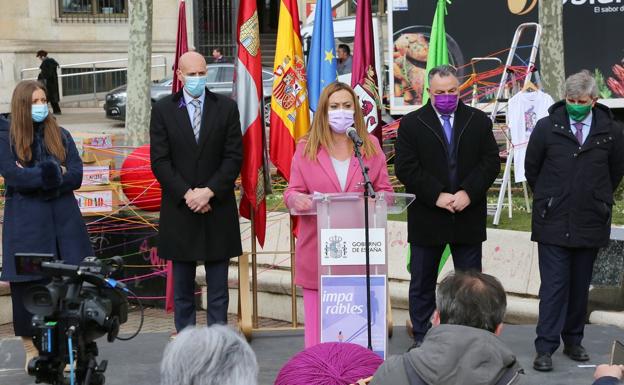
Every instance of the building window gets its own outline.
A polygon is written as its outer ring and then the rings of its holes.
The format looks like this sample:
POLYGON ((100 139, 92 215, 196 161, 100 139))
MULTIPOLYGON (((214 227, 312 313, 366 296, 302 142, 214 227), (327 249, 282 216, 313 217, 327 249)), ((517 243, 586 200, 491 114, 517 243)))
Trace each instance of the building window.
POLYGON ((127 21, 128 13, 128 0, 59 0, 59 21, 82 22, 110 22, 127 21))
POLYGON ((211 63, 211 56, 213 48, 221 48, 223 54, 227 62, 232 62, 234 58, 236 47, 236 27, 235 0, 195 0, 194 5, 195 49, 200 53, 209 58, 208 62, 211 63))

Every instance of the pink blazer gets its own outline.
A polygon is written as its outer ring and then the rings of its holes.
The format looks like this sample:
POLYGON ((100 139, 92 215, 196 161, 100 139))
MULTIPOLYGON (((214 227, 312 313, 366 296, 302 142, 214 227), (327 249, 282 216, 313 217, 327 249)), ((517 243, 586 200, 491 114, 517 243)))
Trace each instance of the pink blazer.
MULTIPOLYGON (((345 189, 342 191, 328 152, 323 148, 319 150, 316 161, 311 161, 304 156, 305 142, 299 142, 291 164, 291 173, 289 185, 284 193, 284 200, 287 207, 292 208, 293 199, 298 193, 311 194, 318 192, 324 193, 345 192, 363 192, 363 179, 357 159, 354 155, 350 162, 345 189)), ((298 234, 296 244, 296 265, 295 278, 296 284, 306 289, 318 290, 318 254, 317 223, 316 216, 312 215, 298 216, 298 234)), ((364 158, 365 165, 369 167, 369 175, 375 191, 393 191, 388 175, 385 156, 375 137, 369 134, 369 136, 377 148, 377 154, 371 158, 364 158)))

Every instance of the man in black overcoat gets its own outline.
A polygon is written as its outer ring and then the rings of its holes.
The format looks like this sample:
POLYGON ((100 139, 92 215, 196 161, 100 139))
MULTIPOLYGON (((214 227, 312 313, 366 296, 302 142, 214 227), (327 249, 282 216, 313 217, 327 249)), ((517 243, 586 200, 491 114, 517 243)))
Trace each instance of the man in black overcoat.
POLYGON ((395 166, 396 175, 405 186, 406 192, 416 194, 416 200, 408 207, 408 239, 410 243, 411 259, 410 265, 411 277, 409 292, 409 310, 415 341, 413 347, 419 346, 431 325, 430 320, 435 308, 435 290, 439 263, 444 249, 449 243, 456 269, 481 271, 482 243, 486 238, 487 192, 500 171, 499 151, 492 132, 492 121, 481 111, 466 105, 459 100, 459 84, 454 67, 440 65, 429 72, 429 93, 432 99, 421 108, 406 115, 401 121, 395 146, 396 153, 395 166))
POLYGON ((242 160, 242 140, 238 108, 235 102, 229 98, 210 92, 206 87, 206 63, 204 57, 196 52, 188 52, 180 57, 178 77, 184 84, 183 90, 161 99, 153 106, 150 125, 151 157, 152 169, 162 188, 159 239, 159 256, 173 262, 174 296, 174 318, 177 332, 195 323, 195 274, 197 262, 201 261, 205 266, 207 290, 207 324, 227 323, 228 293, 227 283, 229 259, 242 254, 238 214, 234 191, 235 181, 240 171, 242 160))
POLYGON ((60 99, 58 81, 57 70, 60 66, 58 62, 52 58, 48 57, 48 53, 44 50, 39 50, 36 55, 41 61, 40 69, 41 71, 38 76, 38 80, 44 84, 46 88, 46 95, 53 109, 53 113, 57 115, 61 114, 61 110, 59 104, 60 99))
POLYGON ((525 161, 525 176, 533 193, 532 240, 538 242, 539 271, 541 276, 539 315, 535 345, 537 355, 534 361, 534 369, 542 371, 552 371, 552 355, 563 341, 565 354, 574 361, 588 361, 589 356, 581 344, 587 313, 588 292, 594 264, 599 248, 609 244, 613 194, 624 174, 624 142, 622 125, 614 120, 612 113, 606 106, 596 103, 598 96, 596 82, 588 71, 569 76, 565 85, 565 99, 550 107, 548 116, 538 121, 528 143, 525 161))

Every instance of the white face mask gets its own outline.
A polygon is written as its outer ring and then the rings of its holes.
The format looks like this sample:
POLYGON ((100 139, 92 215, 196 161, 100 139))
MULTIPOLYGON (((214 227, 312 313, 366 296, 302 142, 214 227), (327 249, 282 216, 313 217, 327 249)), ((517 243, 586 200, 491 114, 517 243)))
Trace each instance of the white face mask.
POLYGON ((354 110, 346 110, 341 109, 337 110, 331 110, 328 112, 329 122, 330 128, 336 133, 340 134, 344 134, 348 128, 354 126, 354 110))

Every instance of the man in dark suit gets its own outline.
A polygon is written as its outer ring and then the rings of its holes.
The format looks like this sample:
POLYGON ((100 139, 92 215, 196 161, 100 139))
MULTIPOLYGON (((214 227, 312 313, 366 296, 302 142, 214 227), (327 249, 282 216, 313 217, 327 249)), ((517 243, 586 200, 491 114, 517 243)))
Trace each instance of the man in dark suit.
POLYGON ((211 92, 205 88, 206 76, 206 63, 203 56, 195 52, 188 52, 180 57, 178 75, 184 84, 183 90, 161 99, 153 106, 150 127, 152 169, 162 188, 159 239, 159 256, 173 261, 175 324, 177 332, 195 323, 195 274, 197 261, 202 261, 205 267, 207 290, 207 324, 227 323, 228 293, 227 283, 229 259, 242 254, 238 214, 234 192, 234 183, 240 171, 242 159, 242 140, 237 104, 231 99, 211 92))
POLYGON ((411 278, 409 292, 409 309, 415 342, 412 348, 419 346, 431 325, 430 320, 435 308, 435 290, 439 263, 445 246, 450 244, 455 269, 481 271, 482 243, 486 238, 486 193, 500 171, 500 162, 498 148, 492 132, 492 121, 482 112, 459 101, 459 84, 454 67, 440 65, 429 72, 429 93, 432 99, 420 109, 406 115, 401 121, 395 146, 396 153, 395 166, 396 175, 405 186, 407 192, 416 194, 416 200, 408 209, 408 238, 411 250, 411 278))
POLYGON ((552 371, 552 354, 559 348, 561 338, 564 344, 564 354, 576 361, 588 361, 589 356, 581 344, 583 337, 587 311, 588 293, 593 267, 599 249, 609 243, 613 194, 624 174, 624 142, 622 125, 615 121, 611 112, 606 106, 596 103, 598 97, 597 84, 589 72, 584 71, 568 77, 565 86, 566 98, 550 107, 548 116, 538 121, 528 143, 525 161, 525 175, 533 193, 532 240, 538 242, 538 254, 541 279, 539 313, 535 346, 537 353, 533 368, 542 371, 552 371))

